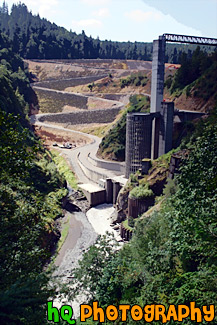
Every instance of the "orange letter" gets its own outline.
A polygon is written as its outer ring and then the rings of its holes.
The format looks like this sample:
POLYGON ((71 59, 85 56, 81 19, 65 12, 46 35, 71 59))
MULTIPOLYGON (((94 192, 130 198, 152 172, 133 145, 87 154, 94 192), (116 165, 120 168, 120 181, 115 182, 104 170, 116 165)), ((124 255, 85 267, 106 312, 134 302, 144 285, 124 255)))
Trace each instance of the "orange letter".
POLYGON ((118 312, 116 307, 112 305, 109 305, 106 309, 106 315, 108 319, 108 320, 113 321, 117 320, 118 316, 118 312))
POLYGON ((188 306, 184 305, 178 305, 178 321, 181 322, 182 322, 183 319, 189 316, 190 312, 190 310, 188 306), (185 311, 183 314, 183 310, 185 311))
POLYGON ((191 320, 196 320, 196 313, 197 315, 197 322, 201 322, 202 321, 202 317, 201 310, 199 308, 195 308, 195 302, 190 302, 191 318, 191 320))
POLYGON ((165 314, 165 306, 163 305, 156 305, 155 308, 155 319, 156 321, 160 320, 160 315, 162 318, 162 323, 166 323, 167 320, 165 314))
POLYGON ((152 322, 154 319, 154 313, 155 305, 146 305, 144 308, 145 315, 144 316, 146 322, 152 322), (149 315, 151 316, 148 316, 149 315))
POLYGON ((142 319, 143 317, 143 312, 141 307, 137 305, 134 305, 131 309, 131 316, 134 321, 138 321, 142 319))
POLYGON ((213 320, 215 315, 215 312, 214 305, 211 305, 209 306, 210 308, 209 312, 207 309, 207 306, 203 306, 203 311, 205 315, 204 316, 205 321, 209 322, 213 320))
POLYGON ((85 322, 86 319, 92 316, 92 307, 89 305, 80 305, 80 318, 81 322, 85 322), (85 314, 85 309, 88 309, 88 312, 86 313, 85 314))
POLYGON ((93 303, 93 321, 98 321, 99 319, 99 322, 105 322, 105 318, 104 311, 101 307, 98 307, 98 301, 94 302, 93 303))
POLYGON ((170 321, 171 317, 173 317, 173 320, 176 321, 178 320, 177 314, 176 312, 175 305, 170 305, 168 310, 167 317, 167 321, 170 321))
POLYGON ((122 311, 121 316, 121 321, 126 321, 127 319, 127 310, 131 309, 130 308, 130 305, 119 305, 119 310, 122 311))

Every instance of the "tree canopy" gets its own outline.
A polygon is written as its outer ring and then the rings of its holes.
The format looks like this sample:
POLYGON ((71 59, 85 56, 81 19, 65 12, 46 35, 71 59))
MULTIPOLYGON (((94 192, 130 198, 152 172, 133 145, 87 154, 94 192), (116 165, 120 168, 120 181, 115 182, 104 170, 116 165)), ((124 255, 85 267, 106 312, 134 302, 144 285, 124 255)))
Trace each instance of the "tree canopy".
POLYGON ((44 265, 48 262, 59 236, 58 232, 55 226, 54 219, 62 215, 61 202, 67 191, 64 187, 64 180, 59 174, 50 156, 43 148, 40 142, 34 137, 27 119, 28 107, 32 102, 34 94, 30 87, 30 82, 21 58, 10 49, 10 43, 4 36, 0 35, 1 44, 0 51, 0 159, 0 226, 1 230, 0 241, 0 318, 2 324, 46 324, 46 303, 48 298, 54 296, 55 286, 51 286, 50 275, 44 271, 44 265))
MULTIPOLYGON (((28 9, 26 5, 21 3, 13 5, 9 14, 7 3, 3 2, 3 4, 0 8, 0 27, 1 31, 7 34, 12 41, 14 51, 20 54, 22 58, 31 59, 94 59, 98 58, 103 59, 119 59, 152 60, 152 43, 142 42, 117 42, 109 40, 101 41, 99 38, 95 39, 86 35, 84 30, 80 35, 58 26, 39 16, 33 15, 28 9)), ((167 44, 166 57, 166 62, 179 63, 182 52, 186 52, 190 57, 195 45, 167 44)), ((213 47, 204 47, 205 50, 212 51, 213 47)))

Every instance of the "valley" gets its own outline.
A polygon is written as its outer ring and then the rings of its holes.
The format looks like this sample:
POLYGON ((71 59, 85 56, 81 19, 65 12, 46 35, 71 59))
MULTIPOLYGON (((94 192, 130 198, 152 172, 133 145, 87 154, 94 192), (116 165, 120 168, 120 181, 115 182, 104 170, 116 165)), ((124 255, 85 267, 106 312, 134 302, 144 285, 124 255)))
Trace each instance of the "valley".
MULTIPOLYGON (((0 221, 1 228, 0 243, 0 324, 43 325, 55 322, 81 324, 79 317, 81 303, 91 304, 96 300, 102 309, 126 305, 133 306, 131 310, 141 311, 148 306, 163 306, 168 312, 167 316, 161 313, 161 320, 173 324, 177 321, 176 308, 181 304, 187 308, 197 306, 197 320, 205 325, 207 318, 200 319, 200 312, 205 306, 210 312, 210 324, 216 324, 217 260, 216 244, 217 186, 216 168, 217 162, 217 39, 173 34, 159 34, 153 43, 101 40, 85 34, 84 30, 79 34, 33 14, 23 3, 13 5, 10 13, 5 0, 0 8, 0 221), (65 304, 69 305, 73 320, 66 320, 61 313, 65 304)), ((105 319, 106 324, 121 322, 120 309, 116 314, 116 320, 105 319)), ((128 311, 126 324, 135 324, 134 317, 128 311)), ((95 324, 94 315, 89 317, 84 323, 95 324)), ((185 318, 182 324, 189 324, 193 320, 185 318)), ((66 9, 61 2, 59 14, 66 9)), ((143 324, 147 320, 136 318, 143 324)))

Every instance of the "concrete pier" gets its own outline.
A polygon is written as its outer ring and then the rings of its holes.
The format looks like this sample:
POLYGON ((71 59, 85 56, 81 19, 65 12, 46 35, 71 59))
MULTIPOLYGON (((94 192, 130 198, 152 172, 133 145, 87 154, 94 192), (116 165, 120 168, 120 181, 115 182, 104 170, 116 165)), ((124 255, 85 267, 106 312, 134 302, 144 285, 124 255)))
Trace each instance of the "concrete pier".
POLYGON ((159 146, 158 157, 168 152, 172 149, 172 143, 173 129, 174 109, 174 103, 172 102, 162 102, 161 109, 160 127, 159 134, 159 146))
POLYGON ((151 91, 151 108, 150 112, 152 113, 156 112, 160 112, 161 108, 161 103, 163 100, 164 83, 165 57, 165 48, 166 44, 164 36, 160 36, 158 40, 154 40, 153 43, 153 51, 152 66, 152 70, 151 91))

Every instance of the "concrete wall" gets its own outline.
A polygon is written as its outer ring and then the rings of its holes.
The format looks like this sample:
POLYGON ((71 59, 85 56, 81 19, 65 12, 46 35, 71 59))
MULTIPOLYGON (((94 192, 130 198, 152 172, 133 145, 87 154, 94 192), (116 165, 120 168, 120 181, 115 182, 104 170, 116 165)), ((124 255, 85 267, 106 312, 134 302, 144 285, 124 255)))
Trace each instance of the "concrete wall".
POLYGON ((135 219, 136 218, 140 215, 147 211, 150 206, 154 205, 154 197, 150 197, 142 199, 133 199, 129 197, 128 198, 128 218, 131 217, 135 219))
POLYGON ((184 122, 193 120, 197 118, 201 118, 201 117, 206 114, 202 112, 201 112, 181 110, 175 110, 174 113, 175 116, 178 116, 181 122, 184 122))
POLYGON ((86 190, 82 186, 82 190, 86 197, 91 207, 96 206, 100 204, 102 204, 106 202, 106 193, 105 189, 100 190, 102 191, 90 192, 86 190))
POLYGON ((93 165, 97 167, 112 170, 118 172, 121 174, 124 174, 125 172, 125 164, 123 163, 110 162, 101 160, 93 157, 92 158, 91 153, 88 154, 88 159, 91 163, 93 165))
POLYGON ((95 183, 99 183, 99 180, 102 179, 106 179, 107 177, 106 175, 99 173, 96 171, 92 170, 88 168, 82 164, 79 158, 79 153, 77 157, 79 165, 83 172, 86 176, 89 179, 95 182, 95 183))
POLYGON ((173 126, 174 112, 174 103, 172 102, 162 102, 161 109, 160 127, 159 134, 159 146, 158 157, 168 152, 172 149, 173 126))

